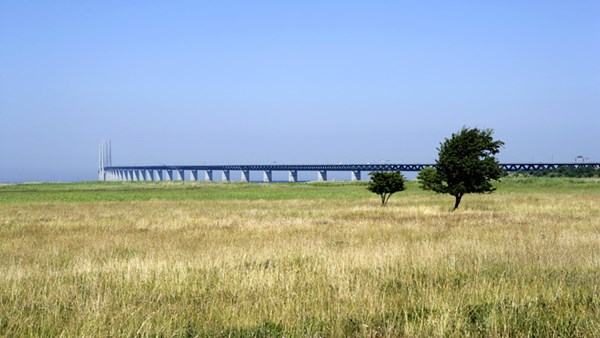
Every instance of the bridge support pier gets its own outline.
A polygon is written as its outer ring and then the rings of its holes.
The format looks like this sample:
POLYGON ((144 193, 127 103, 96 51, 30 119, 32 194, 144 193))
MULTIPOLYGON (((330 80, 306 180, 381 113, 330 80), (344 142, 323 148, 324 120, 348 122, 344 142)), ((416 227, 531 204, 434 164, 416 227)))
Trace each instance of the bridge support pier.
POLYGON ((325 170, 319 170, 317 173, 317 180, 320 181, 327 181, 327 171, 325 170))
POLYGON ((272 181, 272 171, 270 170, 265 170, 263 173, 263 182, 264 182, 268 183, 272 181))
POLYGON ((152 171, 150 170, 144 170, 144 174, 146 182, 147 181, 154 181, 154 176, 153 178, 152 171))
POLYGON ((298 172, 295 170, 290 170, 288 173, 288 181, 291 182, 297 182, 298 180, 298 172))
POLYGON ((248 170, 242 170, 241 173, 241 181, 244 182, 249 182, 250 180, 250 171, 248 170))
POLYGON ((213 181, 213 170, 206 170, 205 173, 205 181, 213 181))
POLYGON ((230 180, 230 171, 228 170, 223 170, 222 173, 222 181, 225 182, 229 182, 230 180))
POLYGON ((190 181, 198 181, 198 170, 191 170, 190 173, 190 181))
POLYGON ((166 181, 173 181, 173 170, 166 170, 166 181))
POLYGON ((351 176, 351 181, 360 181, 361 179, 361 171, 352 171, 351 176))
POLYGON ((184 181, 185 179, 185 175, 184 170, 178 170, 180 169, 176 170, 177 171, 177 175, 176 180, 179 181, 184 181))
POLYGON ((153 180, 156 181, 162 181, 163 179, 163 172, 160 168, 159 170, 153 170, 153 180))

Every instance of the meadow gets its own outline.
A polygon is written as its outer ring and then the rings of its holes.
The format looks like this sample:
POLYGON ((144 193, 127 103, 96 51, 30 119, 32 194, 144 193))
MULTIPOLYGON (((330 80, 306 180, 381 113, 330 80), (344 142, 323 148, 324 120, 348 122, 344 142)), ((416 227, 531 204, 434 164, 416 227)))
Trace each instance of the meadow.
POLYGON ((528 178, 505 178, 493 194, 465 196, 459 209, 452 213, 453 197, 420 191, 415 182, 409 182, 406 191, 393 195, 386 207, 381 207, 377 196, 367 191, 365 182, 266 184, 183 182, 104 182, 0 185, 0 336, 56 336, 343 337, 398 337, 531 336, 600 337, 600 179, 528 178))

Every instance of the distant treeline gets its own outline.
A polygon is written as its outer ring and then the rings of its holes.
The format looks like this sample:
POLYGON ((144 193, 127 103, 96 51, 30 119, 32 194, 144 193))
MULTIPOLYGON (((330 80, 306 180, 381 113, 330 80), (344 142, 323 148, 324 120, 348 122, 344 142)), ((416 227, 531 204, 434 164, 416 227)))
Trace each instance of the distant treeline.
POLYGON ((510 174, 512 176, 521 176, 544 177, 573 177, 577 178, 592 177, 600 177, 600 169, 597 169, 589 167, 581 167, 575 168, 566 166, 562 166, 557 169, 549 169, 538 171, 520 171, 510 174))

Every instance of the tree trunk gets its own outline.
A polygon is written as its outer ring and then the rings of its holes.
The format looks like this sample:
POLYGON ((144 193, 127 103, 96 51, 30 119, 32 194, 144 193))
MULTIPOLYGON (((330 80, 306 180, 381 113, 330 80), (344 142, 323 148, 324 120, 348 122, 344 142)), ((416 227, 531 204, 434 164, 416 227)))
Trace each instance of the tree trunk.
POLYGON ((381 206, 385 206, 386 201, 385 194, 382 194, 381 196, 382 202, 381 206))
POLYGON ((453 211, 457 209, 460 203, 462 196, 462 194, 459 194, 455 195, 455 203, 453 211))

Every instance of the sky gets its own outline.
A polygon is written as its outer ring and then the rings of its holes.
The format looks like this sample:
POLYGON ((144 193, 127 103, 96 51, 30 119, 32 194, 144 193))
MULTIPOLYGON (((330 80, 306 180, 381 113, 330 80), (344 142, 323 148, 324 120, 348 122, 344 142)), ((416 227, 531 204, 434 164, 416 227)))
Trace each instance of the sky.
POLYGON ((96 180, 99 141, 111 139, 114 165, 309 163, 434 163, 440 142, 463 127, 493 128, 495 137, 506 143, 498 156, 501 162, 573 162, 578 155, 600 163, 600 1, 509 1, 226 1, 136 0, 21 1, 0 0, 0 182, 96 180))

